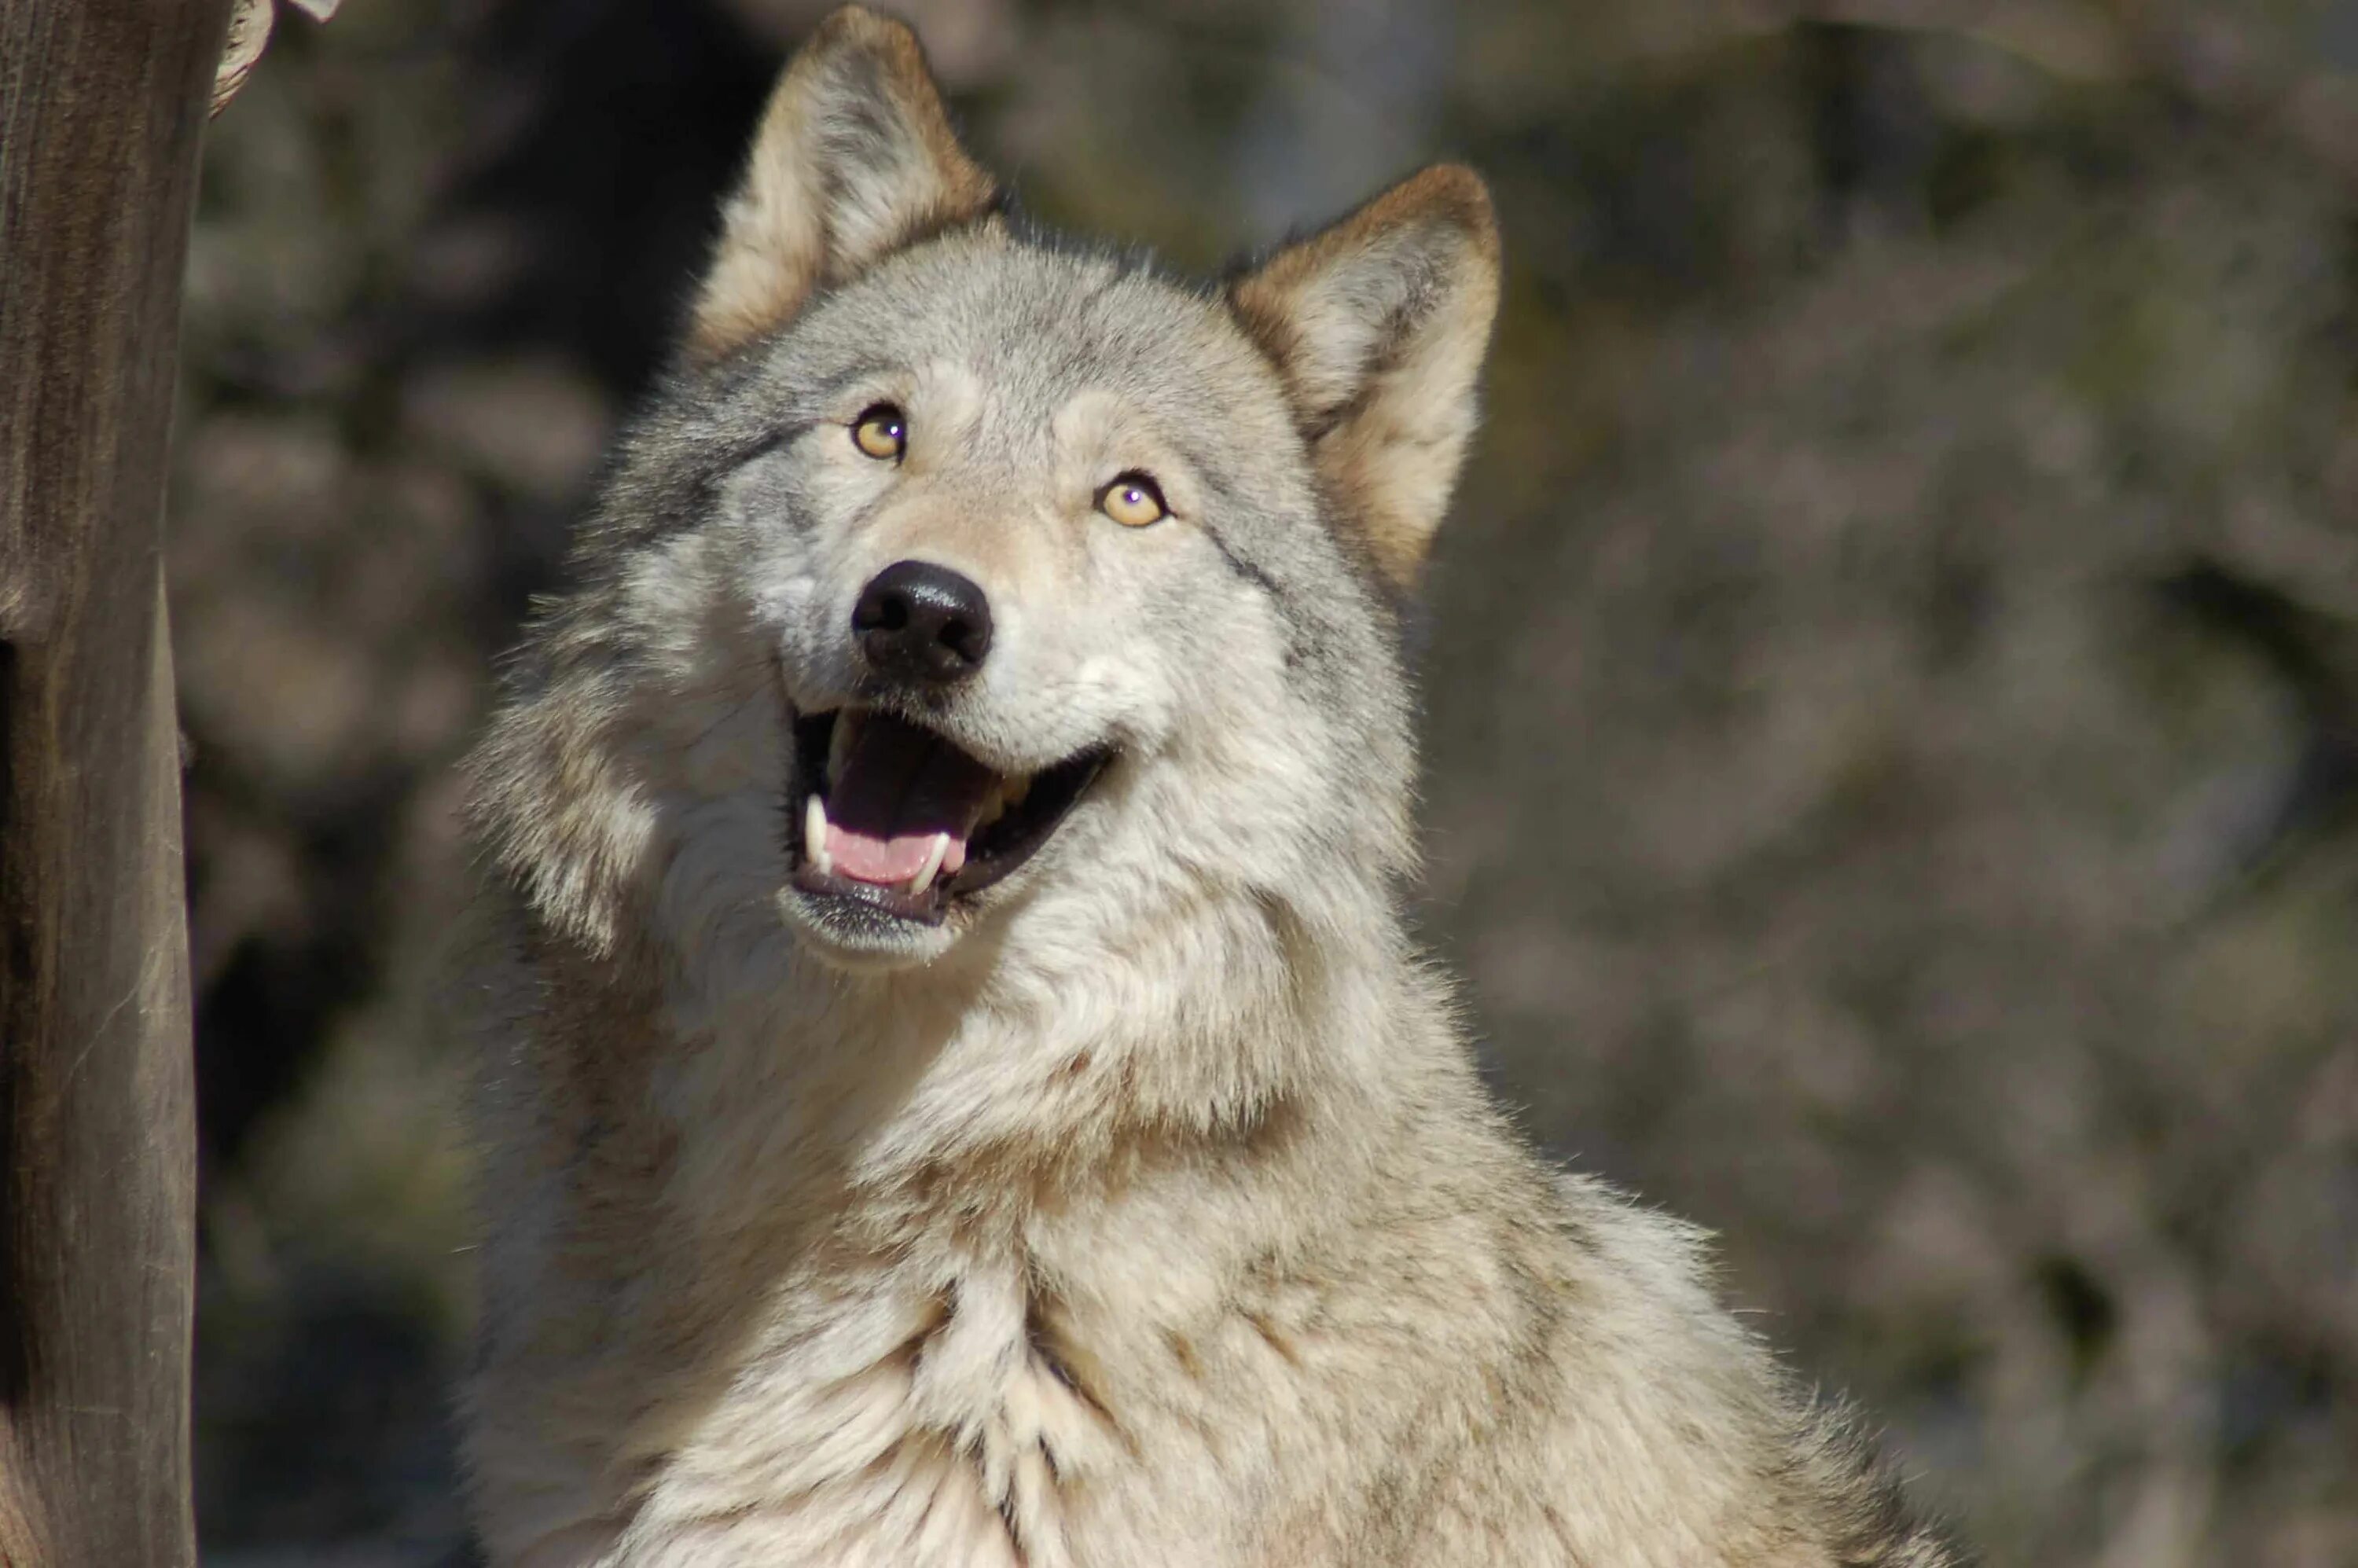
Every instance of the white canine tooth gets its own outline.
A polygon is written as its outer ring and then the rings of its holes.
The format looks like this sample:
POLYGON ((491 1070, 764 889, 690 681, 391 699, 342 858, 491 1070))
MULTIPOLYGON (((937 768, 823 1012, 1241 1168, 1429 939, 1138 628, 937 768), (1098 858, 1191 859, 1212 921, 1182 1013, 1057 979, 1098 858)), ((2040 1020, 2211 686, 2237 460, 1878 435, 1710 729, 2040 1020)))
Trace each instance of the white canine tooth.
POLYGON ((931 887, 944 862, 951 839, 951 836, 945 831, 936 834, 925 862, 910 881, 906 891, 912 896, 921 895, 931 887))
POLYGON ((832 874, 832 860, 827 846, 828 822, 821 798, 818 795, 813 794, 806 800, 804 826, 806 855, 822 875, 832 874))

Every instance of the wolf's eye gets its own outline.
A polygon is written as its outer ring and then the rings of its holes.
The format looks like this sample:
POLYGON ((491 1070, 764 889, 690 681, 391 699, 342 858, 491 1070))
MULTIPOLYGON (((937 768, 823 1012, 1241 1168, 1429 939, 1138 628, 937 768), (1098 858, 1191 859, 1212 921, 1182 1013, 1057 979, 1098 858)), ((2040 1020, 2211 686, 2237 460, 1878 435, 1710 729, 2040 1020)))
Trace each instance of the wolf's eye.
POLYGON ((1149 475, 1133 470, 1119 475, 1100 491, 1096 501, 1099 509, 1113 520, 1129 527, 1144 527, 1170 516, 1169 509, 1158 486, 1149 475))
POLYGON ((904 455, 907 442, 906 418, 900 407, 888 403, 879 403, 863 411, 853 425, 851 433, 854 443, 863 454, 874 459, 897 460, 904 455))

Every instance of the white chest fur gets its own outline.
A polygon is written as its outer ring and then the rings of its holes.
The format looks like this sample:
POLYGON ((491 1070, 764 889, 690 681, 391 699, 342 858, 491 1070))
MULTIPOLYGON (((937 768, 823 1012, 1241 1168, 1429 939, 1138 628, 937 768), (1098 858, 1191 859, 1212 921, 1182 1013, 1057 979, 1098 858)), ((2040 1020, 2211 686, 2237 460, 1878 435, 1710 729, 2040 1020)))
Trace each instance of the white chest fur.
POLYGON ((793 1292, 802 1299, 781 1302, 768 1329, 665 1458, 631 1525, 601 1560, 605 1563, 743 1564, 815 1562, 952 1568, 1044 1568, 1069 1561, 1063 1492, 1120 1459, 1119 1440, 1044 1348, 1015 1261, 970 1260, 938 1289, 898 1268, 793 1292))

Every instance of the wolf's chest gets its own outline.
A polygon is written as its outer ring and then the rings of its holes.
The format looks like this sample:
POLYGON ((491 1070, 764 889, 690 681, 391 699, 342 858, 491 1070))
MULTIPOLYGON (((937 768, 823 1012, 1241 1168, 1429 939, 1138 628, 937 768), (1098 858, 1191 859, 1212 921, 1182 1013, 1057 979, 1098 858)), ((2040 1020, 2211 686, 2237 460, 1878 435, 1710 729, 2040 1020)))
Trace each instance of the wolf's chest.
POLYGON ((724 1562, 817 1561, 1042 1567, 1068 1561, 1066 1489, 1120 1459, 1120 1438, 1044 1347, 1017 1268, 976 1266, 939 1291, 916 1292, 901 1282, 868 1281, 788 1303, 782 1326, 737 1372, 725 1393, 684 1432, 631 1531, 654 1546, 707 1545, 724 1562))

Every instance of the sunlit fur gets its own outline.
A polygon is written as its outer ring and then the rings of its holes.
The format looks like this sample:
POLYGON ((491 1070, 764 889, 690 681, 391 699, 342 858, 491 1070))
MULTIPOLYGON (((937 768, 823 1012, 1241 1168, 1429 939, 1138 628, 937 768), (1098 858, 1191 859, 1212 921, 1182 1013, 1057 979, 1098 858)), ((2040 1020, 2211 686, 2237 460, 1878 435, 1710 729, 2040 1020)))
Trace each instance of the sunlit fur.
POLYGON ((1131 259, 1026 236, 957 149, 906 32, 854 11, 830 20, 780 86, 675 373, 622 441, 564 592, 538 618, 474 765, 485 956, 466 991, 482 1040, 483 1330, 467 1404, 472 1497, 492 1564, 872 1565, 1943 1564, 1952 1559, 1913 1525, 1838 1417, 1812 1408, 1711 1298, 1695 1235, 1532 1154, 1491 1106, 1446 993, 1403 932, 1413 752, 1395 614, 1463 457, 1497 286, 1497 242, 1478 179, 1433 169, 1219 290, 1177 285, 1131 259), (1104 744, 1116 760, 1036 858, 941 925, 849 939, 788 888, 789 717, 841 704, 860 679, 849 606, 877 569, 909 557, 955 567, 989 591, 997 632, 982 674, 921 717, 1001 770, 1024 773, 1104 744), (1173 515, 1132 529, 1096 509, 1099 489, 1129 469, 1154 476, 1173 515), (849 429, 879 400, 907 411, 903 460, 863 454, 849 429))

